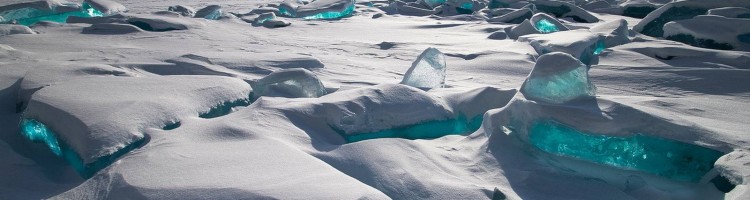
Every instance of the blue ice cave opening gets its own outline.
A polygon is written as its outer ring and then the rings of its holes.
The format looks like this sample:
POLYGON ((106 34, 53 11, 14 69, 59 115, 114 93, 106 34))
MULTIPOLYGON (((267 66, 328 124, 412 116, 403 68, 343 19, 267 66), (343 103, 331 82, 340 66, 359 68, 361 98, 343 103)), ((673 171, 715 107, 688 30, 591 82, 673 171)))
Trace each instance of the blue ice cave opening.
POLYGON ((550 33, 559 31, 559 29, 557 26, 546 19, 540 19, 542 20, 538 20, 535 24, 535 28, 541 32, 542 33, 550 33))
POLYGON ((458 117, 451 119, 425 122, 417 124, 398 127, 379 131, 364 133, 346 134, 342 131, 338 131, 343 136, 347 143, 351 143, 366 140, 384 138, 399 138, 415 140, 416 139, 432 139, 450 135, 461 135, 474 132, 479 129, 482 123, 483 116, 479 115, 469 119, 463 115, 459 115, 458 117))
POLYGON ((33 25, 41 21, 50 21, 60 23, 66 23, 67 18, 71 16, 84 17, 100 17, 104 16, 104 13, 94 8, 86 2, 81 5, 81 10, 69 12, 56 13, 52 11, 47 11, 41 10, 34 8, 23 8, 6 11, 0 13, 0 19, 4 19, 0 23, 11 23, 12 21, 16 21, 19 24, 28 26, 33 25))
POLYGON ((148 136, 133 142, 127 145, 123 148, 111 154, 97 158, 94 162, 88 163, 84 163, 83 159, 71 148, 65 143, 57 138, 57 134, 43 123, 34 119, 22 118, 20 125, 21 134, 31 141, 34 142, 44 142, 52 152, 63 159, 83 178, 90 178, 97 172, 113 163, 122 156, 144 145, 148 140, 148 136))
POLYGON ((697 182, 708 172, 712 169, 716 160, 725 153, 694 145, 637 133, 627 137, 603 135, 583 132, 553 120, 547 119, 541 119, 533 122, 529 128, 529 139, 531 144, 541 150, 553 154, 592 162, 624 169, 641 171, 680 181, 697 182))
POLYGON ((249 106, 253 101, 249 98, 245 98, 247 99, 241 99, 233 101, 225 102, 217 105, 213 107, 207 112, 200 114, 199 117, 202 118, 207 119, 214 118, 226 115, 232 112, 234 108, 239 107, 244 107, 249 106))

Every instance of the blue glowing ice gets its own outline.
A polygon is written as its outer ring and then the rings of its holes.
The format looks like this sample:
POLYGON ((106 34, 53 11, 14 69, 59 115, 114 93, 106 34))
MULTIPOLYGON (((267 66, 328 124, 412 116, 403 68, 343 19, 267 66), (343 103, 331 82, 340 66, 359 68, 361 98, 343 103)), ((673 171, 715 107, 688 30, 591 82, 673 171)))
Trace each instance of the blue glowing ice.
POLYGON ((432 8, 434 8, 438 6, 442 5, 446 3, 446 0, 424 0, 424 3, 431 7, 432 8))
POLYGON ((44 142, 51 151, 58 156, 62 156, 62 151, 59 143, 56 137, 54 132, 45 125, 40 122, 36 120, 30 119, 23 119, 21 122, 21 130, 22 134, 28 139, 35 142, 44 142))
POLYGON ((346 6, 343 10, 339 11, 328 11, 322 12, 312 15, 301 17, 304 19, 336 19, 345 17, 350 16, 353 12, 355 8, 355 5, 353 0, 352 1, 352 2, 346 6))
POLYGON ((423 52, 412 64, 411 68, 406 72, 401 83, 410 86, 420 88, 441 88, 445 85, 446 64, 444 54, 435 48, 430 47, 423 52))
POLYGON ((94 8, 86 3, 81 4, 81 10, 69 12, 65 12, 57 13, 50 10, 42 10, 35 8, 30 7, 11 10, 5 11, 0 14, 0 23, 10 23, 15 21, 19 24, 28 26, 33 25, 40 21, 50 21, 60 23, 65 23, 68 17, 72 16, 83 17, 100 17, 105 15, 102 12, 94 8))
POLYGON ((521 87, 521 91, 527 99, 556 104, 561 104, 576 99, 595 96, 596 88, 590 81, 588 77, 588 67, 567 53, 555 52, 551 52, 543 55, 539 57, 531 73, 521 87))
POLYGON ((626 137, 619 137, 588 133, 579 131, 553 120, 538 120, 533 123, 529 129, 529 141, 536 147, 546 152, 558 155, 570 157, 625 169, 643 171, 676 180, 683 181, 697 182, 712 168, 714 162, 724 154, 718 151, 698 146, 660 138, 638 134, 626 137))
POLYGON ((198 18, 202 18, 212 20, 216 20, 222 17, 223 13, 221 6, 217 5, 211 5, 197 11, 194 17, 198 18))
POLYGON ((535 28, 538 30, 542 33, 550 33, 560 31, 560 30, 557 26, 546 19, 540 19, 542 20, 538 20, 535 24, 535 28))

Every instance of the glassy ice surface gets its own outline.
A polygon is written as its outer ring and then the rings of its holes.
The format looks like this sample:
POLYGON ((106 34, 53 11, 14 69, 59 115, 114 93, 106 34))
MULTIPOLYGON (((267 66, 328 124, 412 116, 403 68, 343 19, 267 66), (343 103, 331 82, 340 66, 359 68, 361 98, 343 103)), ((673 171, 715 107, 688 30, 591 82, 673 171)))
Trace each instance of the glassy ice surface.
POLYGON ((105 15, 102 12, 92 7, 88 3, 83 3, 80 11, 67 12, 61 13, 55 13, 51 11, 47 11, 41 10, 34 8, 22 8, 13 10, 5 11, 0 14, 1 23, 9 23, 15 20, 19 24, 28 26, 33 25, 40 21, 50 21, 60 23, 65 23, 68 17, 72 16, 83 17, 100 17, 105 15))
POLYGON ((197 11, 194 17, 207 19, 211 20, 215 20, 219 19, 222 15, 223 11, 222 12, 221 6, 215 5, 211 5, 197 11))
POLYGON ((329 11, 323 12, 313 15, 302 17, 304 19, 336 19, 346 17, 351 15, 355 8, 355 4, 353 2, 349 4, 348 5, 344 10, 340 11, 329 11))
POLYGON ((585 160, 601 164, 632 170, 636 170, 654 174, 675 180, 682 181, 697 182, 712 168, 714 163, 723 153, 718 151, 698 146, 660 138, 638 134, 627 137, 608 136, 582 132, 552 120, 537 120, 531 126, 529 132, 530 142, 536 147, 542 150, 553 154, 585 160))
POLYGON ((540 57, 531 73, 522 86, 521 91, 527 99, 546 102, 548 103, 559 104, 585 97, 591 97, 595 96, 596 88, 590 81, 588 77, 588 69, 585 65, 568 54, 560 53, 549 53, 540 57))
POLYGON ((594 55, 598 55, 602 53, 606 47, 605 41, 604 40, 600 40, 596 42, 593 48, 594 49, 593 53, 594 55))
POLYGON ((423 52, 412 65, 410 69, 406 73, 401 83, 410 86, 420 88, 440 88, 444 87, 446 70, 446 64, 444 54, 435 48, 430 47, 423 52))
POLYGON ((557 26, 546 19, 540 19, 542 20, 538 20, 535 24, 535 28, 541 32, 542 33, 550 33, 559 31, 559 29, 557 26))
POLYGON ((45 143, 50 150, 55 154, 59 156, 62 155, 62 151, 57 139, 54 133, 47 126, 36 120, 30 119, 23 119, 21 122, 21 130, 22 134, 28 139, 35 142, 41 142, 45 143))
POLYGON ((440 5, 442 5, 446 3, 446 0, 424 0, 425 4, 426 4, 432 8, 434 8, 440 5))
POLYGON ((483 115, 476 116, 469 121, 465 116, 461 115, 454 119, 427 122, 419 124, 400 127, 368 133, 346 134, 342 133, 347 143, 355 142, 372 139, 387 138, 419 139, 430 139, 437 138, 448 135, 460 135, 473 132, 479 129, 483 119, 483 115))
POLYGON ((311 72, 307 70, 299 68, 292 69, 280 70, 272 73, 256 82, 251 84, 253 91, 253 97, 257 99, 262 96, 272 96, 292 98, 308 98, 319 97, 327 94, 327 92, 321 81, 311 72))

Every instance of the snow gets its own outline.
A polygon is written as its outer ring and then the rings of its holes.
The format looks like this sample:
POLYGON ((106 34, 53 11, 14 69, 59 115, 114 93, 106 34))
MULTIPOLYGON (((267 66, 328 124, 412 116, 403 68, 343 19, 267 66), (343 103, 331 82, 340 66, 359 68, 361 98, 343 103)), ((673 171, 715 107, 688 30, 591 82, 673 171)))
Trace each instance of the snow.
POLYGON ((600 21, 597 17, 585 10, 573 4, 566 2, 562 1, 544 0, 535 0, 531 1, 535 6, 538 11, 552 14, 558 17, 568 17, 573 18, 576 22, 594 23, 600 21))
POLYGON ((84 0, 84 4, 85 3, 89 5, 95 9, 103 13, 103 15, 111 15, 119 13, 127 12, 128 10, 125 6, 117 2, 110 0, 84 0))
POLYGON ((532 10, 526 9, 519 9, 506 14, 488 19, 487 21, 493 23, 512 23, 517 24, 523 22, 524 19, 530 19, 533 14, 532 10))
POLYGON ((706 14, 711 15, 721 16, 729 18, 750 18, 750 8, 734 7, 724 7, 722 8, 718 8, 709 10, 706 14))
POLYGON ((15 34, 37 34, 33 30, 26 26, 22 25, 14 25, 0 24, 0 36, 3 36, 15 34))
POLYGON ((554 18, 546 14, 542 13, 538 13, 536 14, 530 18, 530 21, 534 26, 540 33, 550 33, 560 31, 565 31, 569 30, 568 28, 554 18))
POLYGON ((690 19, 673 21, 665 24, 663 28, 664 32, 663 36, 667 39, 682 42, 690 45, 707 48, 728 50, 735 49, 742 49, 746 50, 750 49, 750 19, 728 18, 720 16, 706 15, 701 15, 690 19), (743 34, 746 39, 742 40, 743 34))
POLYGON ((447 67, 445 57, 441 51, 431 47, 426 49, 418 56, 404 75, 404 79, 400 83, 414 87, 430 89, 433 88, 441 88, 445 86, 446 73, 447 67))
MULTIPOLYGON (((530 17, 515 24, 486 21, 525 8, 538 13, 542 1, 504 0, 456 0, 432 7, 421 1, 358 1, 348 16, 335 19, 311 20, 280 13, 296 14, 298 7, 326 2, 269 0, 179 1, 121 0, 128 11, 104 17, 68 17, 63 23, 41 22, 23 29, 27 34, 0 35, 0 164, 0 199, 343 199, 631 199, 747 199, 750 192, 747 181, 749 91, 750 53, 743 49, 723 50, 709 49, 642 34, 637 25, 656 20, 622 16, 625 5, 648 5, 655 9, 671 0, 605 0, 611 7, 605 9, 603 1, 565 0, 588 11, 584 13, 574 7, 564 16, 548 15, 569 30, 541 34, 530 17), (562 102, 545 102, 527 94, 526 78, 539 75, 544 67, 553 72, 577 69, 579 89, 595 85, 597 92, 562 102), (315 87, 326 95, 298 98, 270 95, 253 98, 252 84, 285 71, 297 71, 305 77, 316 77, 315 87), (444 87, 420 88, 399 84, 415 60, 429 47, 439 49, 450 68, 445 72, 444 87), (587 148, 603 137, 610 144, 647 146, 654 151, 627 155, 647 155, 657 166, 607 164, 600 161, 622 154, 620 150, 587 148), (700 162, 700 171, 683 171, 689 176, 671 176, 660 169, 684 166, 686 162, 666 162, 663 146, 700 157, 702 151, 722 155, 715 163, 700 162), (606 155, 585 156, 567 151, 546 151, 533 137, 571 135, 579 139, 551 145, 585 146, 583 153, 601 152, 606 155), (223 13, 219 20, 209 20, 168 10, 176 5, 193 8, 220 5, 223 13), (46 140, 58 142, 62 157, 55 154, 43 140, 32 141, 22 134, 23 128, 48 127, 46 140), (280 29, 251 23, 263 13, 273 13, 280 29), (546 59, 565 52, 572 54, 564 59, 546 59), (597 18, 596 23, 579 20, 589 14, 597 18), (588 55, 591 62, 577 62, 588 55)), ((713 18, 731 7, 748 8, 744 0, 684 1, 674 2, 704 11, 681 19, 666 19, 658 28, 711 13, 713 18)), ((693 32, 715 37, 726 34, 718 30, 706 29, 693 32)), ((29 0, 1 0, 0 7, 29 0)), ((62 7, 71 11, 81 11, 77 6, 62 7)))
POLYGON ((253 94, 256 99, 262 96, 282 97, 293 98, 310 98, 319 97, 327 94, 326 89, 318 78, 311 72, 307 70, 299 68, 294 69, 287 69, 276 71, 263 78, 251 83, 253 90, 253 94))
POLYGON ((198 9, 192 17, 201 18, 212 20, 216 20, 220 18, 223 14, 222 7, 219 5, 209 5, 199 10, 198 9))

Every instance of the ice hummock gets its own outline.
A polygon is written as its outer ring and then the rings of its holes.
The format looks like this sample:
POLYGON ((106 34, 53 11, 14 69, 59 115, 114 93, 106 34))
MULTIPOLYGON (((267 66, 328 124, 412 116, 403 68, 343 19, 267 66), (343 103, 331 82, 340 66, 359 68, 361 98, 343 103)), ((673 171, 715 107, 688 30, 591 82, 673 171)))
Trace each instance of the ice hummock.
POLYGON ((530 2, 534 4, 537 10, 543 12, 552 14, 559 18, 568 17, 573 19, 578 22, 590 23, 594 23, 599 21, 599 19, 587 11, 573 4, 566 2, 561 1, 543 0, 535 0, 535 1, 530 2))
MULTIPOLYGON (((353 12, 355 7, 355 0, 316 0, 311 3, 299 6, 291 13, 293 17, 297 17, 305 19, 336 19, 350 16, 353 12)), ((280 9, 281 12, 281 6, 280 9)))
POLYGON ((263 78, 251 83, 254 98, 256 99, 262 96, 284 97, 291 98, 313 98, 322 96, 327 94, 326 89, 316 75, 308 70, 301 68, 294 68, 292 69, 285 69, 276 71, 263 78))
POLYGON ((222 7, 219 5, 209 5, 195 12, 195 15, 192 17, 198 18, 202 18, 212 20, 217 20, 221 18, 223 14, 222 7))
POLYGON ((102 15, 106 16, 115 14, 120 13, 127 12, 128 10, 125 6, 117 2, 110 0, 84 0, 84 5, 88 4, 89 5, 94 9, 102 13, 102 15))
POLYGON ((711 15, 721 16, 729 18, 745 18, 750 19, 750 8, 736 7, 725 7, 721 8, 718 8, 709 10, 706 14, 711 15))
POLYGON ((493 23, 509 23, 518 24, 523 22, 524 20, 529 19, 533 16, 533 12, 529 9, 520 9, 513 11, 500 16, 490 18, 486 21, 493 23))
POLYGON ((529 131, 529 139, 531 144, 540 149, 549 153, 581 159, 597 163, 628 169, 643 171, 675 180, 693 182, 697 182, 713 168, 714 162, 724 154, 715 150, 693 145, 646 135, 636 133, 630 136, 621 137, 582 132, 553 120, 546 119, 533 122, 529 131))
POLYGON ((423 51, 412 64, 412 65, 405 74, 401 84, 409 85, 413 87, 429 89, 434 88, 444 88, 447 65, 446 67, 445 56, 438 49, 430 47, 423 51))
POLYGON ((665 24, 663 28, 664 32, 663 36, 667 39, 681 42, 698 47, 725 50, 750 50, 750 38, 743 40, 742 35, 746 35, 750 36, 750 19, 733 18, 729 18, 721 16, 709 15, 701 15, 690 19, 673 21, 665 24))
POLYGON ((682 1, 678 1, 666 4, 667 5, 662 6, 650 13, 637 24, 633 28, 634 31, 639 32, 652 37, 663 37, 663 28, 665 24, 672 21, 689 19, 699 15, 705 15, 710 9, 726 7, 750 7, 750 1, 738 0, 721 0, 713 1, 691 0, 686 0, 682 1))
POLYGON ((619 19, 594 26, 589 29, 591 32, 600 34, 605 37, 604 40, 604 45, 607 47, 612 47, 628 43, 630 42, 628 25, 627 21, 623 19, 619 19))
POLYGON ((534 26, 540 33, 549 33, 561 31, 565 31, 569 30, 568 28, 561 23, 556 19, 544 13, 537 13, 530 18, 530 21, 534 26))
POLYGON ((535 34, 522 36, 517 40, 529 42, 531 46, 535 49, 537 53, 541 55, 551 52, 564 52, 574 56, 575 58, 588 65, 592 64, 597 60, 598 56, 606 47, 604 37, 598 34, 589 32, 588 30, 572 30, 568 31, 563 31, 546 34, 535 34))
POLYGON ((562 104, 573 100, 585 98, 591 98, 595 96, 596 88, 591 82, 588 77, 588 70, 587 66, 567 53, 554 52, 540 56, 531 72, 521 87, 520 91, 527 99, 554 104, 562 104))
POLYGON ((28 26, 33 25, 40 21, 49 21, 61 23, 65 23, 68 17, 74 16, 79 17, 101 17, 112 13, 122 11, 119 9, 114 9, 108 13, 104 13, 91 5, 90 3, 95 3, 95 5, 100 6, 98 1, 92 2, 86 1, 82 4, 72 3, 60 3, 62 2, 47 0, 49 1, 40 1, 7 5, 0 7, 0 23, 15 23, 28 26))
POLYGON ((181 118, 196 116, 220 103, 249 98, 251 86, 239 79, 214 76, 166 76, 164 77, 92 77, 70 80, 54 85, 45 87, 35 93, 32 97, 23 113, 23 117, 41 122, 54 132, 61 145, 68 146, 80 159, 82 164, 87 165, 95 162, 145 138, 144 131, 148 128, 160 128, 181 118))

